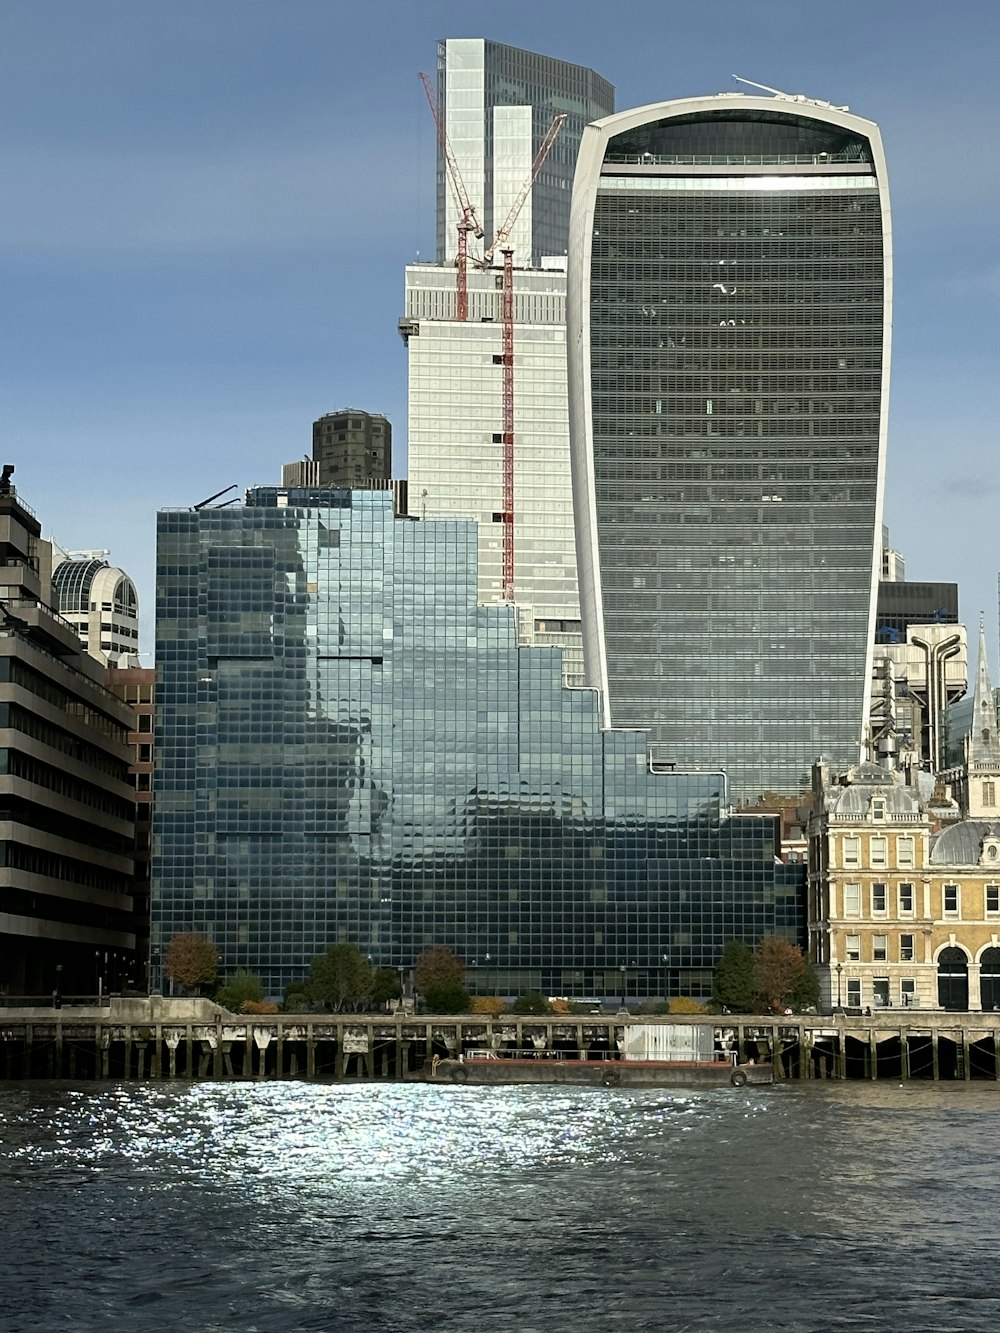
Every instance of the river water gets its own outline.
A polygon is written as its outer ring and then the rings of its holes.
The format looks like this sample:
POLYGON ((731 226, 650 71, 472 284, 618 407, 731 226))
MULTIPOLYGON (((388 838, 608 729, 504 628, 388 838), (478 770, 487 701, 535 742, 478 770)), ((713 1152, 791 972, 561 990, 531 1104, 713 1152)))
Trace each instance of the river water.
POLYGON ((344 1330, 686 1331, 692 1330, 996 1330, 1000 1325, 996 1264, 1000 1237, 1000 1089, 995 1085, 829 1083, 683 1092, 536 1088, 478 1089, 386 1084, 272 1084, 0 1084, 0 1214, 4 1229, 0 1329, 14 1333, 42 1330, 239 1330, 244 1333, 344 1330))

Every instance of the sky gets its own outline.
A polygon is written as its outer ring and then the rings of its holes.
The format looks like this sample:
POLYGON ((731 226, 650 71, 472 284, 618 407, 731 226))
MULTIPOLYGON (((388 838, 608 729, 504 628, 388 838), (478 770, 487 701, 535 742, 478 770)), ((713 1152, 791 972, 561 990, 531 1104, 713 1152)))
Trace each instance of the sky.
POLYGON ((885 518, 911 579, 958 581, 963 619, 973 630, 983 613, 997 679, 998 374, 1000 295, 999 6, 995 0, 824 0, 624 0, 615 6, 588 0, 513 0, 492 8, 432 0, 170 0, 1 0, 0 5, 0 440, 20 495, 39 515, 46 534, 68 549, 103 549, 137 581, 143 606, 142 647, 151 651, 156 509, 191 505, 226 487, 278 482, 282 463, 309 453, 313 418, 348 405, 384 414, 393 422, 397 459, 405 465, 406 357, 397 330, 405 263, 434 257, 434 129, 416 73, 434 69, 438 37, 479 35, 593 67, 616 86, 618 109, 676 97, 737 90, 733 75, 845 105, 883 129, 892 195, 896 298, 885 518))

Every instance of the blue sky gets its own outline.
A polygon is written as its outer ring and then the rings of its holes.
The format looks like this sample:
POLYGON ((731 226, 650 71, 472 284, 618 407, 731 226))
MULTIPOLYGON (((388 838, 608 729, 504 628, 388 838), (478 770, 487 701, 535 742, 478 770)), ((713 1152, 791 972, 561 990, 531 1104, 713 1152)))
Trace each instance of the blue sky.
POLYGON ((144 603, 143 647, 150 650, 155 510, 191 504, 228 485, 278 480, 280 464, 308 452, 313 417, 348 404, 387 414, 405 446, 405 352, 396 332, 405 262, 433 255, 433 130, 416 71, 433 70, 437 37, 481 35, 592 66, 616 85, 619 107, 735 88, 731 74, 849 106, 883 127, 893 199, 897 298, 886 516, 911 578, 958 580, 964 618, 972 627, 984 611, 996 666, 997 474, 1000 165, 997 62, 1000 13, 996 0, 867 0, 699 0, 598 4, 514 0, 490 10, 457 3, 317 0, 5 0, 0 10, 0 432, 21 494, 65 547, 105 547, 137 580, 144 603))

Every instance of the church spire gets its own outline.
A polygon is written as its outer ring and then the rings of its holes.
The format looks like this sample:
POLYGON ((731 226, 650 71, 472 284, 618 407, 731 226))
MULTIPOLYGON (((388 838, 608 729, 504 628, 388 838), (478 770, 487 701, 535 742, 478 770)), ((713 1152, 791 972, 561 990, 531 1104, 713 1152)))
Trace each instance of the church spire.
POLYGON ((1000 735, 998 731, 995 699, 987 661, 984 625, 981 617, 979 639, 978 662, 971 728, 967 744, 968 816, 972 818, 997 817, 1000 812, 998 797, 1000 793, 1000 735))

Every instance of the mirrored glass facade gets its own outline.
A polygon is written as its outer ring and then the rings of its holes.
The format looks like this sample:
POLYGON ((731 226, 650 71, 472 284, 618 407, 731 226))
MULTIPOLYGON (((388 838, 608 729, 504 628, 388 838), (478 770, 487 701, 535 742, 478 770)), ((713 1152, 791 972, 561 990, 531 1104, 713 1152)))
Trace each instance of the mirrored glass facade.
MULTIPOLYGON (((470 199, 485 231, 484 246, 492 240, 530 174, 532 161, 555 115, 565 113, 568 117, 518 218, 510 239, 520 264, 537 263, 541 256, 566 254, 571 192, 577 151, 585 124, 614 111, 614 88, 589 68, 480 38, 444 40, 438 44, 437 101, 443 113, 449 139, 470 199)), ((437 165, 437 262, 455 260, 458 213, 440 147, 437 165)))
POLYGON ((446 943, 468 960, 473 989, 516 995, 534 986, 552 995, 652 995, 707 990, 711 965, 726 938, 800 932, 800 868, 776 865, 773 817, 729 817, 722 775, 650 772, 643 733, 601 730, 595 691, 563 688, 558 649, 518 647, 513 607, 478 605, 476 524, 468 521, 395 519, 385 493, 259 489, 243 508, 166 511, 158 519, 157 630, 158 685, 153 910, 153 957, 178 930, 207 931, 219 947, 224 970, 245 966, 262 974, 272 994, 304 974, 311 959, 336 940, 353 941, 379 965, 410 967, 424 946, 446 943))
POLYGON ((762 792, 796 793, 806 788, 811 763, 820 753, 856 761, 867 714, 885 439, 890 294, 888 200, 880 139, 875 125, 824 104, 737 95, 661 104, 611 118, 586 130, 575 188, 569 275, 570 413, 587 680, 605 690, 612 726, 649 727, 655 756, 683 768, 725 769, 736 802, 754 801, 762 792))

